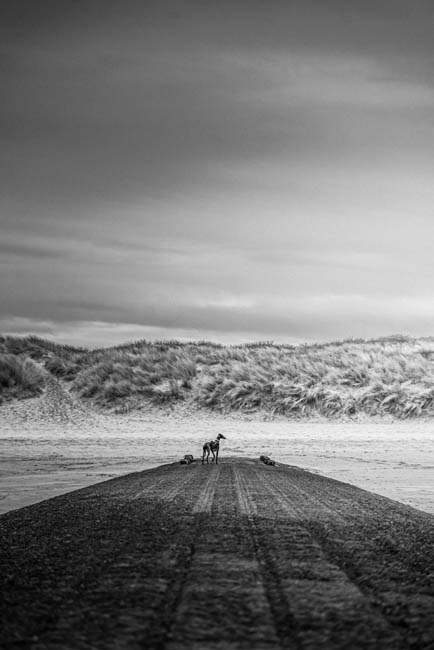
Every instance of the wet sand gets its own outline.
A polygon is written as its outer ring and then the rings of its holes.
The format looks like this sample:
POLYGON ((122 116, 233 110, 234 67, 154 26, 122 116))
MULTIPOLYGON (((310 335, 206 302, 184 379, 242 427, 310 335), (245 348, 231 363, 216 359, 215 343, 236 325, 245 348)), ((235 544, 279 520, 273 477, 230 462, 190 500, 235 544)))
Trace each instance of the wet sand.
POLYGON ((434 647, 433 516, 346 484, 289 466, 267 467, 258 461, 225 457, 218 466, 171 464, 117 478, 0 516, 2 571, 3 625, 0 638, 3 647, 41 649, 140 648, 176 650, 247 649, 255 650, 287 648, 308 649, 334 648, 410 649, 434 647))

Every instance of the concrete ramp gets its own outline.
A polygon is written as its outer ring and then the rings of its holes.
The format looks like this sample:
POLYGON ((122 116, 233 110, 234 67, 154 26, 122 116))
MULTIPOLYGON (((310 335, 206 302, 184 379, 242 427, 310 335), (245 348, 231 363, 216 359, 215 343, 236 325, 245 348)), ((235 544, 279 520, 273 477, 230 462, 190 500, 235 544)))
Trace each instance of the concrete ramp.
POLYGON ((6 649, 59 650, 121 649, 190 650, 365 649, 434 649, 434 517, 352 486, 284 465, 270 466, 249 459, 223 458, 219 464, 168 465, 108 481, 0 516, 2 619, 0 645, 6 649))

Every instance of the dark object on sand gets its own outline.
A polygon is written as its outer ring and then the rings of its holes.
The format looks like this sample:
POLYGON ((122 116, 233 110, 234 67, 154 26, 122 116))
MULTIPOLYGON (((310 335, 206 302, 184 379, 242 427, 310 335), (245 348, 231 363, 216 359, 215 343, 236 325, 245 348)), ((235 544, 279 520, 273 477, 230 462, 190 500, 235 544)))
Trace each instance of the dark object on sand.
POLYGON ((193 455, 189 454, 187 455, 185 455, 184 458, 180 460, 180 464, 189 464, 195 461, 193 455))
POLYGON ((273 466, 275 465, 275 461, 271 459, 268 456, 262 455, 261 454, 260 459, 264 464, 273 466))

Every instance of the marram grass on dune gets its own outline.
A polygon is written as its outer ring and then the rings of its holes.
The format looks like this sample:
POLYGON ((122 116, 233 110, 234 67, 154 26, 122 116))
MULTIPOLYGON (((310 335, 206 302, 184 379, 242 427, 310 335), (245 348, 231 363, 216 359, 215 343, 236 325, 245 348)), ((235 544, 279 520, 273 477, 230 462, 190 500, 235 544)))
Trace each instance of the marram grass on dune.
POLYGON ((236 411, 250 413, 259 412, 290 417, 308 417, 318 415, 333 418, 363 414, 375 416, 391 415, 400 419, 434 414, 434 339, 412 339, 404 337, 392 337, 368 341, 358 340, 300 346, 280 345, 269 342, 234 346, 225 346, 201 341, 196 343, 139 341, 121 346, 91 350, 56 344, 36 337, 20 337, 2 336, 0 340, 0 390, 4 396, 29 396, 43 390, 46 376, 53 375, 69 385, 72 392, 96 407, 122 411, 138 408, 148 402, 164 405, 182 401, 197 407, 225 413, 236 411))
POLYGON ((30 397, 41 393, 45 386, 45 378, 43 369, 29 357, 25 356, 19 356, 7 354, 0 354, 0 404, 3 398, 15 398, 30 397))

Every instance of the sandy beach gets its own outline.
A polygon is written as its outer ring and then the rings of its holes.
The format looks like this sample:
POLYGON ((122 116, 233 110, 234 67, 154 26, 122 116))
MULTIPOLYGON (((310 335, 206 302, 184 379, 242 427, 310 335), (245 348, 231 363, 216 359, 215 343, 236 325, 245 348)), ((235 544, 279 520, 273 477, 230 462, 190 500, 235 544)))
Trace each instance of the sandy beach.
POLYGON ((265 420, 258 417, 223 416, 202 411, 151 408, 121 415, 109 415, 86 407, 69 393, 60 382, 52 382, 43 396, 0 405, 0 512, 11 510, 109 478, 179 460, 186 452, 200 457, 203 441, 214 439, 219 432, 227 436, 221 447, 222 458, 226 455, 258 457, 264 452, 280 461, 350 483, 434 514, 434 451, 432 422, 424 420, 396 421, 318 421, 265 420))

